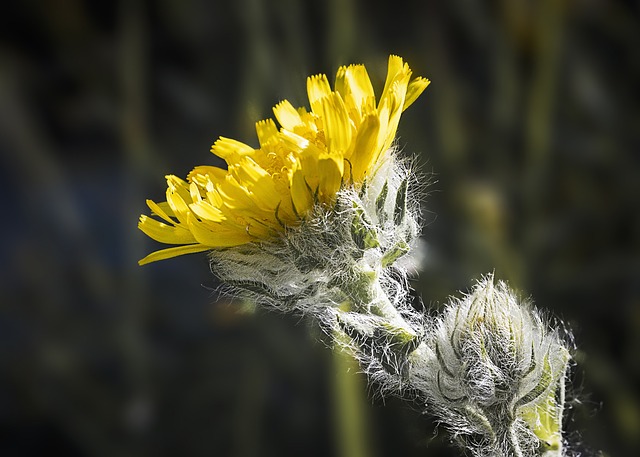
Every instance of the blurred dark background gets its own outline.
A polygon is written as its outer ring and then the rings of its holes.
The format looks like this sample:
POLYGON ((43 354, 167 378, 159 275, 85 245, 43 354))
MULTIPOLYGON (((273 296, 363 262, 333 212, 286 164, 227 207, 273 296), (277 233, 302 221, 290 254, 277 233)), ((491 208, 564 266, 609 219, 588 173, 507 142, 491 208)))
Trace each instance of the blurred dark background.
POLYGON ((636 2, 595 0, 401 1, 332 0, 321 2, 247 0, 225 1, 183 0, 101 2, 62 0, 2 2, 0 13, 0 185, 5 217, 0 233, 0 453, 11 457, 55 452, 71 456, 315 456, 460 455, 448 446, 448 435, 419 411, 420 405, 376 398, 347 362, 333 356, 316 329, 295 317, 266 313, 219 298, 204 255, 193 255, 138 268, 137 260, 158 247, 135 228, 146 198, 163 200, 167 172, 183 176, 195 165, 215 162, 208 149, 219 134, 256 144, 253 122, 271 115, 270 107, 283 98, 305 106, 305 76, 323 71, 332 78, 339 64, 365 63, 380 94, 389 53, 403 55, 417 74, 429 77, 433 84, 404 115, 399 133, 404 150, 417 153, 432 183, 424 202, 426 255, 422 271, 412 284, 427 307, 436 308, 458 290, 467 290, 480 275, 492 271, 570 325, 577 343, 566 429, 574 450, 589 455, 640 456, 640 207, 640 5, 636 2), (351 407, 340 406, 346 391, 351 407))

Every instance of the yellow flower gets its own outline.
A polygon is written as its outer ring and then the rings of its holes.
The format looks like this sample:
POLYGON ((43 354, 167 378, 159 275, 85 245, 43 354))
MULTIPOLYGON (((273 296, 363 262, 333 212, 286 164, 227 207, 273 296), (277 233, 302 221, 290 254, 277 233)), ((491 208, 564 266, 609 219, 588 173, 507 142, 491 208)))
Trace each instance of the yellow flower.
POLYGON ((281 128, 271 119, 258 122, 256 128, 260 147, 256 149, 238 141, 222 137, 214 143, 210 151, 227 162, 228 170, 212 166, 197 166, 188 176, 186 181, 173 175, 167 176, 166 202, 146 201, 156 219, 142 214, 138 227, 151 238, 159 242, 178 246, 154 252, 138 262, 143 264, 176 256, 273 238, 282 233, 285 227, 297 225, 315 204, 331 206, 338 191, 344 186, 360 187, 367 177, 373 175, 393 142, 402 111, 412 104, 430 82, 421 76, 412 80, 410 67, 399 56, 389 56, 387 80, 378 103, 364 65, 342 66, 338 70, 333 91, 325 74, 307 78, 307 88, 311 111, 294 107, 285 99, 272 109, 281 128))

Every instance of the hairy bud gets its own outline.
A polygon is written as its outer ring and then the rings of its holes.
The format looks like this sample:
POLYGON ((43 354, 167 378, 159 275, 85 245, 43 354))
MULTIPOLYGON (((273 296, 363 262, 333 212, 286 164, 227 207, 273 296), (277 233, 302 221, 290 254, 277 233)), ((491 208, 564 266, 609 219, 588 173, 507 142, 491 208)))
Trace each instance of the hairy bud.
POLYGON ((413 383, 424 392, 429 401, 429 406, 462 444, 479 456, 505 456, 562 455, 561 421, 564 398, 564 380, 570 355, 567 346, 556 331, 551 329, 536 310, 528 303, 520 301, 504 282, 494 283, 493 276, 488 276, 475 287, 472 293, 460 300, 454 300, 435 324, 434 330, 429 338, 427 352, 415 364, 413 383))

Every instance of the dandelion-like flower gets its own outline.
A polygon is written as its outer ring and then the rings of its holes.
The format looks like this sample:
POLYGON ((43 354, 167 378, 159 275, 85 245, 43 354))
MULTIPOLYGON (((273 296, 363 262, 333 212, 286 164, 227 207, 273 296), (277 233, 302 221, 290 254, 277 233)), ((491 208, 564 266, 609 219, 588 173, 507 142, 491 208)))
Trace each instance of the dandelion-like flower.
POLYGON ((185 180, 173 175, 167 176, 166 202, 158 203, 148 200, 147 204, 155 217, 141 216, 138 228, 154 240, 176 246, 154 252, 141 260, 141 264, 185 254, 275 239, 289 227, 298 226, 317 204, 332 208, 341 189, 359 189, 384 166, 389 166, 389 153, 402 111, 412 104, 430 82, 420 77, 412 79, 410 67, 399 56, 390 56, 386 83, 378 102, 366 69, 362 64, 339 67, 332 90, 326 75, 310 76, 307 81, 307 90, 311 109, 295 108, 285 99, 272 109, 281 128, 271 119, 258 122, 255 127, 260 145, 257 149, 235 140, 221 137, 212 147, 210 151, 227 162, 227 169, 204 165, 194 168, 185 180))
POLYGON ((401 113, 410 106, 430 83, 423 77, 411 78, 412 72, 400 56, 389 57, 387 79, 378 101, 364 65, 343 66, 338 69, 333 90, 325 74, 307 78, 310 112, 284 101, 273 107, 280 129, 272 119, 255 124, 260 146, 256 149, 235 140, 220 138, 212 147, 212 152, 227 161, 227 170, 210 166, 197 166, 185 180, 169 175, 166 203, 147 202, 155 218, 141 215, 139 228, 156 241, 177 245, 153 253, 141 260, 141 264, 189 253, 208 250, 212 269, 229 293, 278 310, 310 315, 342 346, 358 358, 374 380, 387 379, 387 389, 401 385, 408 354, 421 342, 422 318, 409 306, 405 270, 396 262, 408 253, 420 230, 415 178, 406 160, 400 159, 393 145, 401 113), (394 347, 393 351, 381 345, 382 341, 394 347))

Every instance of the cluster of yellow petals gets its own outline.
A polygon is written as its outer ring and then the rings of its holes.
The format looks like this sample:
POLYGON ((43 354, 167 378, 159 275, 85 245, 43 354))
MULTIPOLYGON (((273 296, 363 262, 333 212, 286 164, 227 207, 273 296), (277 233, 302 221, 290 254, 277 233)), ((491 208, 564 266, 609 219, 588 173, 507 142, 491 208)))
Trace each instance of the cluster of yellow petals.
POLYGON ((394 139, 402 111, 412 104, 430 82, 421 76, 412 80, 410 67, 399 56, 390 56, 386 81, 380 100, 376 101, 371 81, 363 64, 339 67, 333 91, 325 75, 310 76, 306 82, 311 111, 301 108, 295 109, 286 99, 273 108, 280 130, 271 118, 255 124, 260 145, 257 150, 239 141, 220 137, 210 151, 227 162, 228 170, 212 166, 197 166, 185 180, 172 175, 167 176, 166 202, 156 203, 147 199, 147 204, 157 219, 142 215, 138 227, 150 237, 159 242, 178 246, 154 252, 139 262, 143 264, 184 254, 239 245, 253 241, 270 239, 283 231, 285 226, 296 226, 316 203, 331 205, 336 194, 343 185, 359 186, 375 171, 379 160, 390 147, 394 139))

